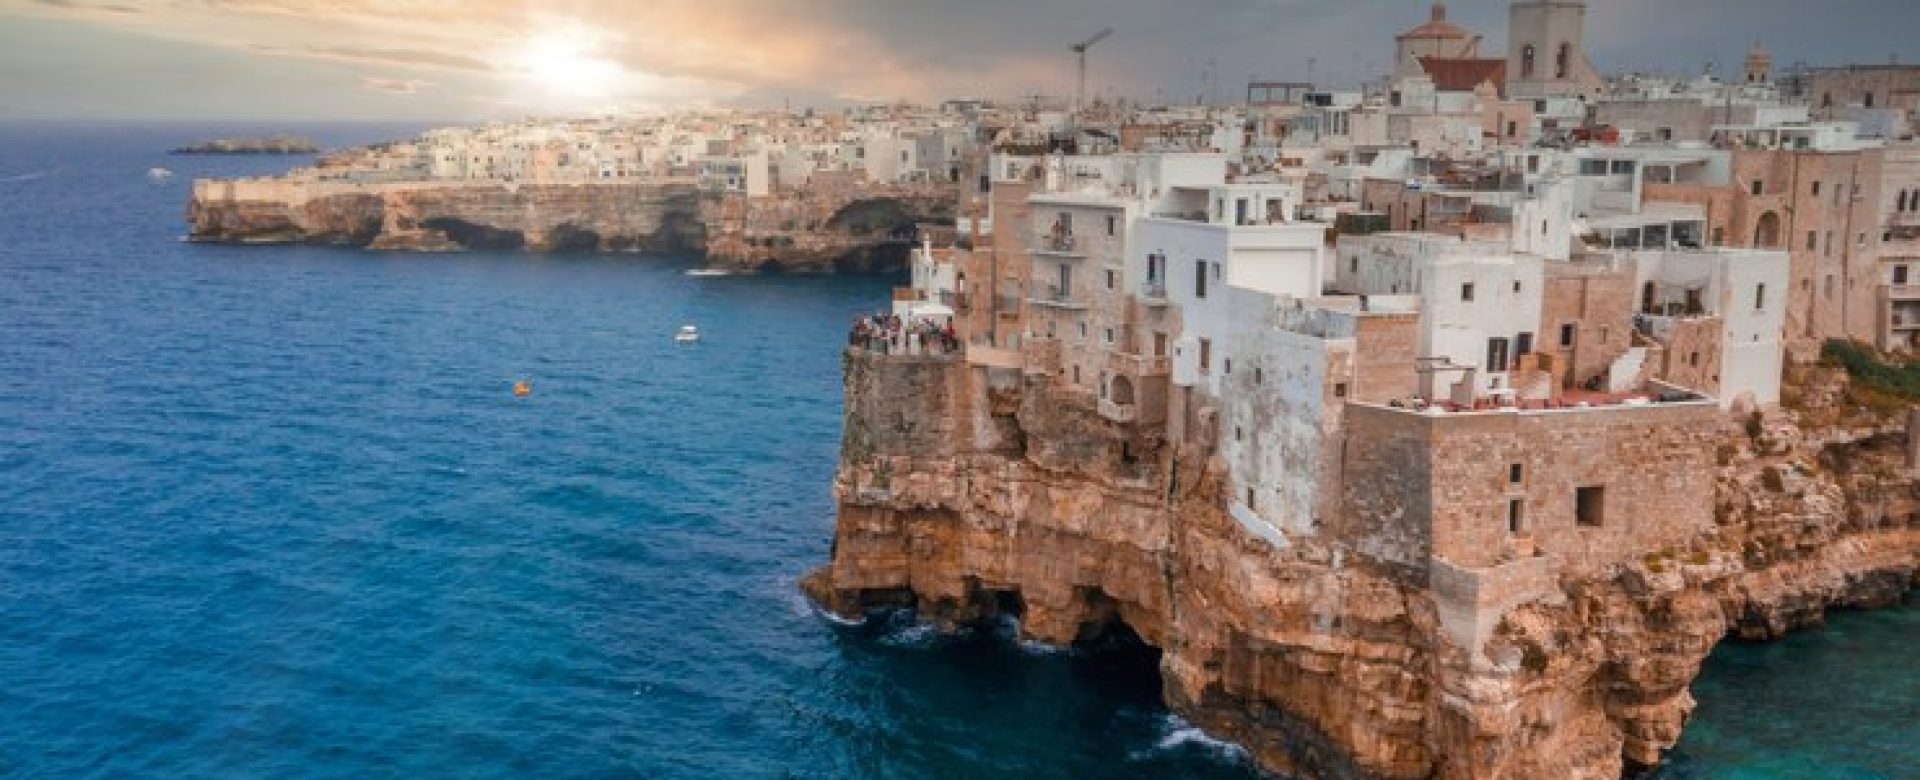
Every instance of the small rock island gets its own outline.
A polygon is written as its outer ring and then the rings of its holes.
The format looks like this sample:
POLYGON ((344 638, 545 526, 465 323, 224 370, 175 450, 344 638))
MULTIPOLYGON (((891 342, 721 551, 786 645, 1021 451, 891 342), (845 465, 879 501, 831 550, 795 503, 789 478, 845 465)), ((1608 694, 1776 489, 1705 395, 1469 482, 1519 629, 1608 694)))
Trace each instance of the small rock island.
POLYGON ((320 152, 320 147, 310 139, 289 135, 224 138, 211 139, 173 149, 168 152, 175 155, 242 155, 251 154, 274 155, 293 155, 316 154, 320 152))

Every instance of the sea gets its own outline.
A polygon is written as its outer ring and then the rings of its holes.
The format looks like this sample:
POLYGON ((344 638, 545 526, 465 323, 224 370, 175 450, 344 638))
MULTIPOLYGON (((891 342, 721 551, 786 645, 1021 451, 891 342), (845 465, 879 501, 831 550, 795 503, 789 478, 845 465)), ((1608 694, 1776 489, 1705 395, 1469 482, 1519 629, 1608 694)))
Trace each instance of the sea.
MULTIPOLYGON (((217 135, 295 131, 331 147, 405 137, 421 127, 376 125, 0 125, 0 778, 1256 778, 1242 750, 1206 736, 1159 706, 1154 676, 1011 640, 1006 629, 946 638, 899 616, 849 626, 823 617, 796 591, 797 578, 828 559, 833 524, 830 491, 841 423, 840 345, 851 317, 886 306, 897 277, 687 276, 699 258, 682 255, 389 254, 336 248, 196 245, 180 240, 193 177, 276 174, 306 157, 168 157, 165 149, 217 135), (680 324, 700 327, 698 344, 675 343, 680 324)), ((1766 646, 1724 645, 1697 685, 1701 708, 1664 778, 1909 778, 1920 775, 1920 678, 1912 661, 1920 614, 1909 608, 1837 615, 1829 627, 1766 646)))

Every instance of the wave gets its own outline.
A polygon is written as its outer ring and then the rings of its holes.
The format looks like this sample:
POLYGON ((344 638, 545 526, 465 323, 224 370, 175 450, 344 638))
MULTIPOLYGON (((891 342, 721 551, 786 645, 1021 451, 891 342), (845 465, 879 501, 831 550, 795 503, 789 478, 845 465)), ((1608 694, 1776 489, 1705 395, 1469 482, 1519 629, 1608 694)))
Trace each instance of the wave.
POLYGON ((1207 735, 1204 731, 1177 715, 1167 714, 1162 721, 1162 736, 1149 751, 1136 752, 1133 756, 1136 760, 1142 759, 1153 753, 1175 752, 1189 747, 1227 761, 1244 761, 1248 755, 1246 749, 1238 744, 1207 735))
POLYGON ((0 176, 0 183, 11 183, 31 181, 47 177, 53 173, 52 169, 43 171, 33 172, 4 176, 0 176))

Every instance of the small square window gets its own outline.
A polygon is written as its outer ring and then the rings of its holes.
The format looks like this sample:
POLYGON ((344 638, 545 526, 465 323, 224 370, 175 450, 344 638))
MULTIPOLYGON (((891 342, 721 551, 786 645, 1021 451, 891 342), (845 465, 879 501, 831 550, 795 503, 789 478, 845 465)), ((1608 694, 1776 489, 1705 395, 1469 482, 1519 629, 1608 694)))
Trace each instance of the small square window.
POLYGON ((1336 398, 1346 398, 1348 391, 1348 387, 1346 383, 1336 383, 1334 387, 1334 394, 1336 398))
POLYGON ((1603 525, 1605 505, 1605 489, 1601 486, 1589 486, 1576 488, 1575 507, 1575 518, 1578 525, 1588 527, 1599 527, 1603 525))
POLYGON ((1461 300, 1464 302, 1470 302, 1474 300, 1475 286, 1473 283, 1464 283, 1461 288, 1461 300))
POLYGON ((1571 348, 1574 344, 1576 327, 1572 324, 1563 324, 1560 329, 1560 335, 1559 342, 1561 347, 1566 348, 1571 348))

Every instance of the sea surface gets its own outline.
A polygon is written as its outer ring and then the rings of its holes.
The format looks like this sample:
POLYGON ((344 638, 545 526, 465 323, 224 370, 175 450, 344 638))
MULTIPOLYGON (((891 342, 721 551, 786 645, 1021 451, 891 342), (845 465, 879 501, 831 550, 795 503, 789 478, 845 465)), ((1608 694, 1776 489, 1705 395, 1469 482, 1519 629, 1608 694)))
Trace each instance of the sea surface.
MULTIPOLYGON (((1204 737, 1156 704, 1156 681, 990 635, 947 641, 902 621, 842 627, 816 614, 794 588, 800 575, 827 560, 840 418, 839 343, 852 315, 886 305, 892 278, 688 277, 688 256, 405 255, 318 248, 196 246, 179 241, 191 177, 276 173, 302 157, 166 157, 164 149, 224 133, 296 130, 332 146, 401 137, 417 127, 0 126, 0 777, 1253 778, 1239 751, 1204 737), (670 336, 681 323, 698 323, 705 339, 680 346, 670 336)), ((1669 772, 1673 778, 1914 777, 1920 762, 1915 610, 1840 615, 1827 631, 1717 652, 1698 688, 1704 704, 1669 772)))

